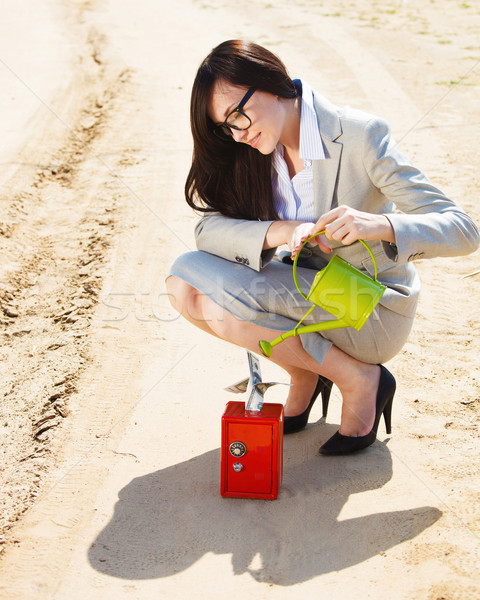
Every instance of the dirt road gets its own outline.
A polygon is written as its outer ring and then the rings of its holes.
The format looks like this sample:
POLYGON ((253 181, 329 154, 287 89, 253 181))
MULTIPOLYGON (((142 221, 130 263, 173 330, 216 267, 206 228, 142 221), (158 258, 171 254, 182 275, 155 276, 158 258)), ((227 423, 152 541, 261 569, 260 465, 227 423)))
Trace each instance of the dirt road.
MULTIPOLYGON (((398 379, 392 434, 360 455, 346 458, 319 458, 317 447, 337 429, 341 412, 338 391, 325 424, 317 407, 305 432, 285 439, 284 484, 275 503, 219 498, 220 418, 229 396, 222 388, 247 374, 245 352, 212 339, 176 318, 165 295, 164 277, 175 256, 193 247, 194 217, 183 200, 183 186, 191 155, 188 113, 190 87, 200 59, 218 42, 234 37, 256 40, 280 55, 293 76, 301 76, 337 104, 347 104, 387 117, 402 149, 479 222, 480 13, 473 3, 417 1, 336 3, 292 1, 285 6, 256 0, 236 2, 96 0, 72 2, 49 0, 30 12, 22 5, 4 16, 0 82, 10 92, 1 101, 0 131, 4 134, 0 229, 1 381, 1 478, 0 599, 195 598, 346 598, 456 600, 480 596, 478 475, 480 394, 478 297, 480 289, 480 256, 418 262, 424 289, 415 328, 403 352, 388 365, 398 379)), ((263 360, 263 376, 286 381, 285 375, 263 360)), ((281 401, 283 390, 272 390, 267 399, 281 401)))

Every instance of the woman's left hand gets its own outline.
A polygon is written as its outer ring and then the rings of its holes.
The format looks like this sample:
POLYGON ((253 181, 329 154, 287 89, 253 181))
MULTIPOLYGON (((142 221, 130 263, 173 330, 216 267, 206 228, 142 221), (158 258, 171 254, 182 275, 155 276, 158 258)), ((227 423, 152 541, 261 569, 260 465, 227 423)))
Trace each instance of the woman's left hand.
POLYGON ((374 214, 363 212, 347 206, 341 205, 325 213, 317 222, 311 230, 311 234, 325 230, 325 238, 340 242, 346 245, 351 244, 359 239, 366 240, 383 240, 388 242, 395 243, 395 236, 393 228, 390 222, 386 216, 381 214, 374 214))

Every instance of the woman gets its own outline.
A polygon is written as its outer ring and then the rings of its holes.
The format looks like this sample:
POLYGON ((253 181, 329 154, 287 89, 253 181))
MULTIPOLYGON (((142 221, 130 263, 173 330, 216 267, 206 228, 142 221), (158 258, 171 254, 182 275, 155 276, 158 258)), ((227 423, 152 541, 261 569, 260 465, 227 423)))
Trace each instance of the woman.
MULTIPOLYGON (((166 284, 173 306, 188 320, 210 334, 258 353, 258 340, 277 338, 278 332, 291 329, 306 311, 305 302, 294 286, 290 257, 281 259, 275 249, 286 244, 294 258, 307 236, 326 230, 299 254, 299 277, 305 290, 309 290, 316 271, 324 266, 335 252, 361 270, 373 272, 372 260, 358 239, 366 240, 375 255, 380 280, 387 288, 378 306, 360 331, 346 328, 292 337, 274 348, 271 359, 288 372, 292 385, 285 406, 285 434, 305 428, 311 407, 321 393, 325 416, 333 381, 343 398, 340 430, 319 449, 322 454, 344 454, 360 450, 374 443, 380 418, 383 413, 388 433, 396 380, 382 364, 400 351, 411 330, 420 287, 412 259, 462 255, 473 252, 479 246, 479 232, 473 221, 403 156, 394 144, 387 124, 383 120, 349 108, 337 108, 302 81, 291 80, 281 60, 263 47, 233 39, 217 46, 199 67, 191 96, 191 125, 194 143, 193 160, 185 188, 188 205, 205 214, 196 227, 197 252, 186 253, 173 264, 166 284)), ((330 315, 317 307, 305 323, 323 321, 330 315)))

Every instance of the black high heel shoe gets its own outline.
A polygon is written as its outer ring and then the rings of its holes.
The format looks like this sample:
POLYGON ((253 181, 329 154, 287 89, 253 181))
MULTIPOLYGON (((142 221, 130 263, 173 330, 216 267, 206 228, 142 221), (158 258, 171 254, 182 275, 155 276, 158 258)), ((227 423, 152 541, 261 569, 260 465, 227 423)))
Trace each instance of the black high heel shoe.
POLYGON ((342 435, 338 431, 324 444, 320 447, 320 453, 326 455, 341 455, 356 452, 370 446, 376 440, 376 436, 380 419, 383 413, 387 434, 391 434, 391 413, 396 384, 394 377, 383 365, 380 365, 381 371, 379 385, 376 400, 376 411, 374 424, 371 431, 364 436, 355 437, 342 435))
POLYGON ((332 388, 333 382, 328 379, 318 375, 318 381, 310 402, 305 411, 298 415, 290 417, 284 417, 284 434, 294 433, 303 429, 307 425, 309 414, 314 403, 320 393, 322 394, 322 402, 323 418, 327 415, 329 401, 332 388))

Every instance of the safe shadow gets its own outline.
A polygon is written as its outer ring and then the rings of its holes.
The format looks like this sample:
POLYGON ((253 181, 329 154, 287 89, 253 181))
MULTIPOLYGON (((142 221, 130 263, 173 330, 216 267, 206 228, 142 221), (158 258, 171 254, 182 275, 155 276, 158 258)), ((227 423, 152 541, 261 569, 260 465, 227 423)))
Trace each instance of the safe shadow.
POLYGON ((386 444, 378 441, 363 453, 345 457, 318 457, 318 428, 310 427, 303 432, 285 440, 285 455, 284 478, 278 499, 273 501, 220 498, 220 449, 213 450, 192 459, 135 479, 120 491, 112 518, 89 549, 89 561, 96 570, 115 577, 135 580, 167 577, 186 569, 207 553, 231 554, 234 574, 250 573, 256 580, 285 586, 297 584, 324 573, 345 569, 416 536, 440 518, 441 512, 436 508, 426 506, 408 510, 388 511, 388 494, 384 506, 378 507, 378 498, 372 502, 370 514, 353 518, 337 519, 350 495, 382 487, 392 476, 391 456, 386 444))

